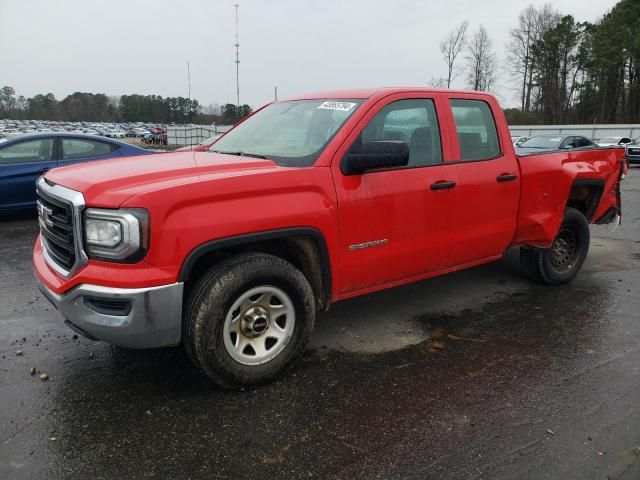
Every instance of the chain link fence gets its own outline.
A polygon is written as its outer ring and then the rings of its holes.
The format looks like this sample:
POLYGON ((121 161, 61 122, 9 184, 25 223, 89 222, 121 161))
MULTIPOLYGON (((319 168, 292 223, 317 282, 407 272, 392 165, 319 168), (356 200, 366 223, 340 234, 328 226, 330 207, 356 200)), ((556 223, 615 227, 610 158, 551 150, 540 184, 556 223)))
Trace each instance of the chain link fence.
POLYGON ((213 125, 209 126, 199 125, 171 125, 167 127, 167 146, 172 146, 179 147, 196 145, 211 138, 220 136, 231 128, 231 125, 213 125))

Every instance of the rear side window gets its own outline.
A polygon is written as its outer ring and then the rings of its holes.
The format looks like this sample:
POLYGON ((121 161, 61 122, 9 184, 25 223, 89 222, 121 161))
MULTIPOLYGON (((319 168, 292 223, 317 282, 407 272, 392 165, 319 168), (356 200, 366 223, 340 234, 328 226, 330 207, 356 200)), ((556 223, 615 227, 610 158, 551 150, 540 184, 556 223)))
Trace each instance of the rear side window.
POLYGON ((80 139, 63 139, 62 143, 63 159, 77 159, 97 157, 109 154, 118 148, 119 146, 99 141, 80 139))
POLYGON ((462 161, 481 160, 495 158, 501 154, 500 146, 498 138, 496 124, 490 108, 486 102, 479 100, 469 100, 455 99, 450 101, 457 130, 462 161))
POLYGON ((410 153, 408 167, 415 167, 442 164, 442 155, 440 135, 436 113, 433 101, 429 99, 408 99, 394 102, 381 109, 364 129, 352 147, 352 151, 356 151, 362 143, 388 140, 405 142, 409 147, 410 153))
POLYGON ((577 137, 576 147, 587 147, 592 145, 592 142, 588 139, 584 137, 577 137))
POLYGON ((4 148, 0 148, 0 164, 36 162, 53 160, 53 151, 54 139, 38 139, 36 140, 26 141, 10 145, 4 148))

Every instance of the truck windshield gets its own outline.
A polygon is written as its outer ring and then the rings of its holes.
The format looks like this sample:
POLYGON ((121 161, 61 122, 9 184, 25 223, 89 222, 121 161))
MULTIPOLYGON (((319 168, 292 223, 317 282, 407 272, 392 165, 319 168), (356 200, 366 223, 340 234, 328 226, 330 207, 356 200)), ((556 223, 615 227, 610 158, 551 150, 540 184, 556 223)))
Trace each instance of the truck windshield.
POLYGON ((286 166, 309 166, 313 164, 339 129, 361 104, 362 100, 337 100, 300 100, 279 102, 271 104, 250 117, 213 144, 209 151, 236 155, 262 157, 269 159, 286 166))

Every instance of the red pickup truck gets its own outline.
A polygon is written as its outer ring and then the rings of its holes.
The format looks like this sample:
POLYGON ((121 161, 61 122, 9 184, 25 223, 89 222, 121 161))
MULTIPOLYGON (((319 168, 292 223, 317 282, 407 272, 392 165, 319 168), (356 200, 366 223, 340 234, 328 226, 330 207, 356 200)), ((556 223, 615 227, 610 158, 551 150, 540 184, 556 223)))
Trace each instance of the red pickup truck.
POLYGON ((620 220, 619 183, 625 175, 624 149, 588 148, 515 156, 504 114, 493 96, 484 93, 416 88, 388 88, 311 94, 272 103, 259 110, 215 142, 209 151, 174 153, 95 162, 48 171, 37 183, 40 232, 32 259, 44 295, 59 309, 70 327, 85 336, 129 348, 147 348, 183 344, 196 365, 219 384, 233 389, 274 379, 300 357, 311 334, 316 313, 336 301, 501 259, 508 247, 520 247, 523 269, 536 281, 551 284, 567 282, 579 272, 589 248, 589 223, 608 223, 620 220))

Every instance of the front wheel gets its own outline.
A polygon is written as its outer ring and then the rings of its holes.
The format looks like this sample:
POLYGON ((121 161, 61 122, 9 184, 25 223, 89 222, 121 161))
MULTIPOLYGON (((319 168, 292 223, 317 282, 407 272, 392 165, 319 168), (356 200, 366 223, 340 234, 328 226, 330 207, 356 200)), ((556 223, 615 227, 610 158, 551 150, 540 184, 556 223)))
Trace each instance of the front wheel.
POLYGON ((184 344, 192 360, 215 382, 226 388, 241 388, 267 382, 274 379, 290 367, 300 358, 309 339, 314 323, 316 310, 313 292, 305 276, 290 263, 278 257, 264 254, 253 253, 235 256, 214 266, 201 277, 191 291, 185 310, 184 325, 184 344))
POLYGON ((550 285, 565 283, 574 278, 581 268, 589 250, 590 234, 588 221, 580 211, 570 207, 566 209, 562 225, 551 247, 547 249, 525 247, 521 248, 521 264, 526 273, 535 281, 550 285))

